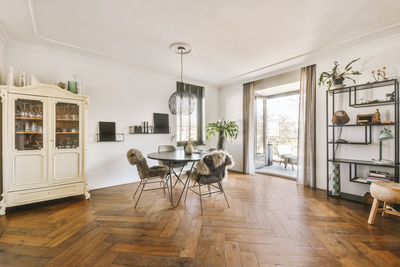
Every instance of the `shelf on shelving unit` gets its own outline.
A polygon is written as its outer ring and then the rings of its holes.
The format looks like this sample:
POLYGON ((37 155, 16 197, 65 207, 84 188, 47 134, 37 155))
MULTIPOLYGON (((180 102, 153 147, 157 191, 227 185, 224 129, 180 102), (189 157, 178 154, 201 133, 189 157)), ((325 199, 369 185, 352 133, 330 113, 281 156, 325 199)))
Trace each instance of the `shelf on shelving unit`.
POLYGON ((376 88, 380 87, 391 86, 395 86, 397 82, 397 80, 395 79, 390 79, 392 80, 380 81, 371 83, 367 83, 358 85, 352 85, 341 88, 339 88, 331 90, 334 94, 347 93, 352 89, 357 88, 357 90, 363 90, 376 88))
POLYGON ((353 124, 337 125, 328 125, 328 127, 334 127, 338 128, 343 127, 360 127, 377 126, 388 126, 395 125, 395 123, 382 123, 380 124, 353 124))
POLYGON ((327 160, 330 162, 344 163, 353 164, 364 165, 373 166, 386 167, 391 168, 395 168, 395 163, 391 164, 384 164, 378 163, 374 161, 362 160, 351 159, 337 158, 333 159, 331 158, 327 160))
POLYGON ((354 177, 350 179, 351 182, 363 184, 370 184, 372 183, 365 178, 361 177, 354 177))
POLYGON ((377 102, 366 103, 358 104, 351 104, 348 106, 355 108, 370 107, 375 106, 392 105, 396 102, 392 101, 379 101, 377 102))
POLYGON ((368 145, 372 143, 364 142, 340 142, 334 141, 336 142, 328 142, 328 144, 344 144, 359 145, 368 145))

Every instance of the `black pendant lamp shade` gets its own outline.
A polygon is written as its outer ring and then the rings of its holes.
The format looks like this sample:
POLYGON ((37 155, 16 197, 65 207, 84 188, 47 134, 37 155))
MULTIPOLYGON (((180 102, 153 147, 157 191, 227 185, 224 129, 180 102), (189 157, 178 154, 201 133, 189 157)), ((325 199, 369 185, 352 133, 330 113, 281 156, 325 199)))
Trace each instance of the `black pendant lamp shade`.
POLYGON ((181 56, 181 82, 177 82, 177 90, 170 96, 169 101, 169 106, 170 112, 174 115, 188 115, 192 114, 195 108, 196 100, 196 95, 186 88, 185 83, 183 83, 183 55, 190 52, 190 48, 186 44, 182 45, 177 44, 175 47, 174 44, 170 48, 181 56))

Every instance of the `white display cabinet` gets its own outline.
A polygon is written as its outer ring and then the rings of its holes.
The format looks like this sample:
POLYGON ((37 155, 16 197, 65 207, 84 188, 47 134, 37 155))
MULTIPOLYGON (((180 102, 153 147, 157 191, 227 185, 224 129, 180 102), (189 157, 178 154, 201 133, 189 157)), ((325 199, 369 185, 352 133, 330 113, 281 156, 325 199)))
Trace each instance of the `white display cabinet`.
POLYGON ((5 215, 5 208, 71 196, 84 194, 87 199, 91 198, 87 188, 86 171, 86 159, 87 139, 86 135, 87 119, 88 97, 83 95, 77 95, 53 85, 40 84, 35 86, 19 87, 0 86, 2 121, 2 198, 0 202, 0 215, 5 215))

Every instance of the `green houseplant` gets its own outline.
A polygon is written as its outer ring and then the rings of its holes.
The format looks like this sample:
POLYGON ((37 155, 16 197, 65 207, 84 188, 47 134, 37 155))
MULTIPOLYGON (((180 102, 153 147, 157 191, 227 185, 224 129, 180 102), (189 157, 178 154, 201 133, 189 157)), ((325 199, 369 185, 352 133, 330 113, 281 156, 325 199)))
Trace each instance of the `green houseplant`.
POLYGON ((360 58, 353 60, 345 66, 344 70, 342 71, 339 70, 339 64, 336 60, 334 63, 334 66, 330 72, 322 72, 320 75, 319 82, 319 86, 327 84, 328 86, 328 91, 330 92, 332 85, 335 86, 343 86, 343 81, 346 79, 352 80, 355 84, 355 80, 351 77, 349 76, 357 75, 361 75, 360 71, 356 71, 352 70, 352 64, 360 59, 360 58))
POLYGON ((220 150, 226 150, 226 138, 228 138, 232 140, 237 138, 239 133, 239 127, 236 121, 234 121, 218 120, 217 122, 213 122, 209 123, 206 127, 206 133, 207 133, 206 137, 208 140, 211 135, 216 136, 214 135, 218 134, 218 139, 217 148, 220 150))

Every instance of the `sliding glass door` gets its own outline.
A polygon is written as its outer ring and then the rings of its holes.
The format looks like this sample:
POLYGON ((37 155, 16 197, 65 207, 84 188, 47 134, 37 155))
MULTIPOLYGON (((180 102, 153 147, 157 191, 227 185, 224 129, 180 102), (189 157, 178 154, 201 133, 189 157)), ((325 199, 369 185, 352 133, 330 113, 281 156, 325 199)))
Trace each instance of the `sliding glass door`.
POLYGON ((297 174, 297 144, 299 95, 298 91, 284 93, 266 96, 257 96, 255 100, 256 131, 255 142, 256 150, 255 165, 257 172, 262 172, 295 178, 297 174))

